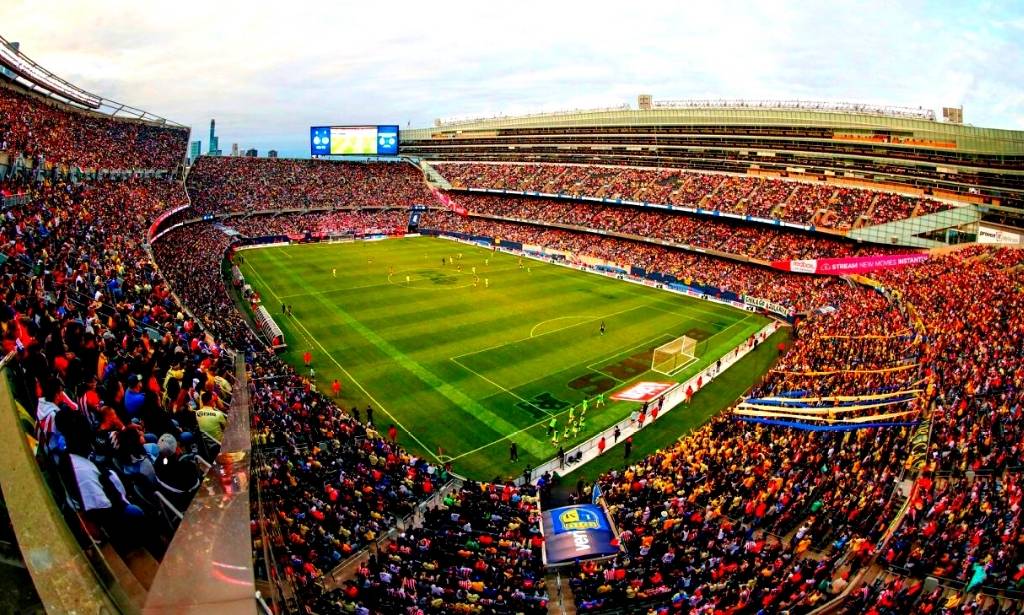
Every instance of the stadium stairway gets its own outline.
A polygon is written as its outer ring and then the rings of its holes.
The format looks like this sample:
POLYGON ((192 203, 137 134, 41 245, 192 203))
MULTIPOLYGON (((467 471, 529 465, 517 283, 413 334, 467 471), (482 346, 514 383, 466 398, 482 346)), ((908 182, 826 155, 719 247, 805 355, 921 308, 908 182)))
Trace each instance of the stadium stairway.
POLYGON ((548 611, 549 615, 576 615, 575 599, 567 578, 564 580, 558 572, 548 574, 545 578, 548 596, 549 596, 548 607, 548 611))
POLYGON ((876 243, 905 245, 923 248, 941 247, 947 244, 919 236, 922 234, 979 222, 982 214, 976 205, 965 205, 938 212, 852 230, 846 235, 852 239, 876 243))
POLYGON ((424 160, 419 160, 419 167, 423 173, 427 181, 430 185, 442 190, 450 190, 452 186, 434 167, 424 160))

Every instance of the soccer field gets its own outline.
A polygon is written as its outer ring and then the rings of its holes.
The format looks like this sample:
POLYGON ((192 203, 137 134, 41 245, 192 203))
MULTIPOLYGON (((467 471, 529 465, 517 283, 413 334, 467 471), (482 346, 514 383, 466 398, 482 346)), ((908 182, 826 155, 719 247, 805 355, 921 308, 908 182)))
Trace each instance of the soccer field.
MULTIPOLYGON (((393 422, 405 447, 434 461, 452 461, 455 472, 477 479, 518 476, 527 462, 535 466, 558 452, 545 431, 552 416, 558 419, 560 433, 570 407, 605 392, 606 397, 633 381, 669 379, 650 370, 652 349, 684 334, 698 340, 697 361, 671 378, 682 381, 742 342, 769 321, 763 316, 643 286, 528 259, 511 255, 440 239, 422 237, 372 242, 305 244, 243 251, 241 270, 283 330, 289 346, 284 358, 303 372, 302 354, 312 352, 318 387, 330 395, 330 383, 337 377, 343 385, 340 403, 345 407, 373 405, 375 422, 382 433, 393 422), (517 442, 520 463, 508 462, 510 442, 517 442), (292 317, 282 316, 281 303, 292 305, 292 317), (474 285, 473 267, 481 280, 474 285), (441 264, 449 256, 456 264, 441 264)), ((610 401, 603 407, 590 406, 584 431, 562 443, 567 449, 630 414, 638 404, 610 401)))

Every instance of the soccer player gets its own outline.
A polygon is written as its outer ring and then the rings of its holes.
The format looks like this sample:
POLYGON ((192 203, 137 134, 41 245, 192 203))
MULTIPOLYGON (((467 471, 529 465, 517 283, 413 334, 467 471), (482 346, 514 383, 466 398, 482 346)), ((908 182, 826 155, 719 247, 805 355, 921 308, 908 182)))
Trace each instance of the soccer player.
POLYGON ((332 392, 335 398, 340 397, 341 387, 340 383, 338 379, 334 379, 331 385, 332 392))
POLYGON ((475 276, 476 272, 477 274, 476 270, 476 266, 473 266, 472 268, 472 272, 475 276))
POLYGON ((479 281, 479 277, 475 276, 474 277, 473 285, 475 289, 476 287, 477 289, 479 281))
POLYGON ((485 288, 489 288, 489 278, 485 278, 485 288))
POLYGON ((303 355, 303 359, 304 363, 307 367, 311 365, 312 360, 312 356, 311 352, 308 349, 303 355))
POLYGON ((518 462, 518 454, 517 445, 515 442, 511 442, 509 451, 510 457, 510 462, 518 462))
POLYGON ((588 401, 589 400, 585 399, 582 401, 581 408, 581 418, 585 415, 588 409, 588 401))
POLYGON ((575 407, 570 407, 568 419, 569 423, 570 422, 574 421, 575 415, 575 407))
POLYGON ((335 279, 337 277, 336 270, 337 272, 336 268, 332 268, 332 275, 335 279))
POLYGON ((606 326, 604 321, 602 319, 600 326, 600 335, 602 336, 605 334, 606 326))
POLYGON ((486 259, 485 257, 485 266, 489 266, 489 259, 486 259))
POLYGON ((598 395, 595 403, 595 407, 599 407, 599 406, 603 407, 605 404, 605 395, 603 392, 598 395))
POLYGON ((441 262, 442 266, 445 266, 446 262, 446 260, 443 256, 441 259, 441 262))
POLYGON ((408 274, 405 278, 405 283, 406 281, 407 287, 409 285, 411 280, 409 275, 408 274))
POLYGON ((315 383, 316 375, 315 368, 311 366, 309 369, 309 379, 315 383))
POLYGON ((548 425, 548 433, 549 435, 556 431, 557 431, 557 417, 552 417, 548 425))

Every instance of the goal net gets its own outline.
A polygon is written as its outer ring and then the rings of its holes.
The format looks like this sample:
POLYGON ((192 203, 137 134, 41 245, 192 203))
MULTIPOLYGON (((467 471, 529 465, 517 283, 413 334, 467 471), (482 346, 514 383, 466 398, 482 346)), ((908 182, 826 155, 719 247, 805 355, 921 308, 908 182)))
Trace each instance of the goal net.
POLYGON ((697 340, 686 336, 682 336, 658 347, 653 352, 651 369, 656 372, 668 375, 673 374, 696 360, 697 340))

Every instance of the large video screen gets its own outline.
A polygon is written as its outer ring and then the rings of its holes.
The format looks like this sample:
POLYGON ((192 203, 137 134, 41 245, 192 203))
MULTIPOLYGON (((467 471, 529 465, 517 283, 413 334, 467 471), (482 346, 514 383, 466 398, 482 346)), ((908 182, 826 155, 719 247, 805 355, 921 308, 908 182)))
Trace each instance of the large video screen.
POLYGON ((379 125, 375 126, 329 126, 311 127, 311 155, 318 156, 334 155, 373 156, 393 156, 398 154, 399 146, 399 127, 395 125, 379 125))

